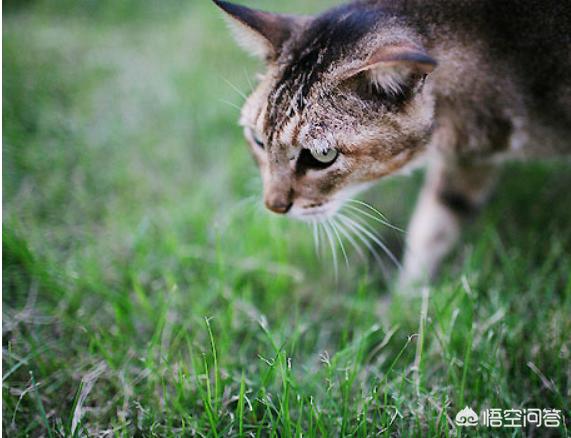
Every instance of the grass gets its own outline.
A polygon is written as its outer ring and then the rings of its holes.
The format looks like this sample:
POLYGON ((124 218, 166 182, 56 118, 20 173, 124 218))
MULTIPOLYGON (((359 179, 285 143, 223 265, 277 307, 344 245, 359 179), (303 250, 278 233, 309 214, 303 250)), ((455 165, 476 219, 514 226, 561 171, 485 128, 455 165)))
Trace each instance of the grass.
MULTIPOLYGON (((5 2, 3 45, 4 78, 3 352, 3 428, 7 436, 372 436, 488 436, 490 429, 459 429, 452 422, 459 408, 562 408, 568 421, 558 429, 539 429, 534 436, 566 436, 569 432, 569 400, 571 396, 571 246, 569 165, 537 163, 509 165, 488 210, 467 232, 463 244, 427 295, 410 300, 393 295, 374 267, 350 253, 351 262, 335 281, 330 257, 316 257, 309 228, 271 216, 259 206, 260 183, 235 121, 241 99, 232 86, 248 91, 248 78, 261 67, 235 48, 216 9, 208 2, 65 1, 5 2)), ((388 180, 367 196, 398 225, 406 226, 422 176, 409 178, 388 180)), ((275 0, 267 8, 294 11, 317 11, 329 1, 289 2, 284 7, 275 0)), ((535 431, 495 429, 495 435, 524 436, 535 431)), ((387 231, 385 235, 395 248, 402 236, 387 231)))

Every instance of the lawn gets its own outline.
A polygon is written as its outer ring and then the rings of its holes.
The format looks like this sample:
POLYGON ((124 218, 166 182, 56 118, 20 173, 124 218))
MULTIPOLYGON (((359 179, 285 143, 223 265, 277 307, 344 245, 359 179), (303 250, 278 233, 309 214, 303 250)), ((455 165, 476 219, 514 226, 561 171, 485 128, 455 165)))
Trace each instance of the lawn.
MULTIPOLYGON (((494 436, 567 436, 571 429, 569 403, 571 396, 571 165, 563 163, 520 163, 507 166, 488 209, 466 232, 463 243, 425 296, 406 298, 391 293, 390 281, 368 260, 349 250, 349 266, 341 262, 336 279, 330 252, 315 252, 310 227, 273 216, 261 207, 260 180, 236 122, 240 104, 262 66, 235 47, 217 9, 207 0, 4 1, 3 60, 3 427, 5 436, 462 436, 490 436, 491 428, 462 429, 454 425, 454 416, 462 407, 514 409, 545 408, 562 409, 567 419, 558 429, 493 429, 494 436)), ((387 180, 363 197, 381 210, 397 225, 405 228, 423 175, 387 180)), ((279 2, 262 2, 267 9, 313 13, 332 2, 323 0, 279 2)), ((379 230, 396 253, 404 235, 386 228, 379 230)))

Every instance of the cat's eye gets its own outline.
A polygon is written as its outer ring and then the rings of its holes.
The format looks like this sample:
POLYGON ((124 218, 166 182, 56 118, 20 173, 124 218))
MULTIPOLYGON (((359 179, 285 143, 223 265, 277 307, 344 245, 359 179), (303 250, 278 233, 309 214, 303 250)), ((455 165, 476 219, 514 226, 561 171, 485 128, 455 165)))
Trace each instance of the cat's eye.
POLYGON ((310 150, 310 152, 313 158, 314 158, 321 163, 325 164, 329 164, 333 162, 336 158, 338 154, 337 150, 333 148, 330 148, 324 151, 316 151, 310 150))
POLYGON ((261 139, 256 133, 253 129, 249 132, 251 132, 251 137, 255 144, 262 149, 266 148, 264 143, 261 139))
POLYGON ((328 167, 334 163, 337 158, 339 154, 337 150, 333 148, 331 148, 321 152, 314 151, 307 149, 302 149, 299 156, 297 164, 299 170, 308 169, 324 169, 328 167))
POLYGON ((264 142, 257 136, 255 135, 253 138, 256 145, 263 149, 265 148, 264 142))

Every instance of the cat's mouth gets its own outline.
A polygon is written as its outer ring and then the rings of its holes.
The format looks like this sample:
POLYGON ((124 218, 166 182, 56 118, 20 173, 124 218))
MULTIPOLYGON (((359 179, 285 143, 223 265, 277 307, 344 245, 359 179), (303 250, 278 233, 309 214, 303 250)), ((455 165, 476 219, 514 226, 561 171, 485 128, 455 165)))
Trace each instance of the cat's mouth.
POLYGON ((310 223, 326 221, 334 216, 337 212, 342 207, 342 203, 338 201, 329 201, 331 202, 324 203, 314 207, 297 207, 294 205, 288 215, 293 218, 306 222, 310 222, 310 223))
POLYGON ((334 217, 347 203, 352 201, 352 197, 370 187, 373 183, 366 182, 364 183, 356 184, 346 188, 336 193, 325 201, 315 202, 308 202, 308 200, 299 200, 294 203, 287 215, 288 216, 305 222, 312 223, 326 222, 334 217))

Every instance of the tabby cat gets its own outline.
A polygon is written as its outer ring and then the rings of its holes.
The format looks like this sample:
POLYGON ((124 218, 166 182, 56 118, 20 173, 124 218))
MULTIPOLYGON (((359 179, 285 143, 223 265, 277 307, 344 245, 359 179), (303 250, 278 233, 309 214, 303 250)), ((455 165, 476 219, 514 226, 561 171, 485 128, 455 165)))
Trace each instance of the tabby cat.
POLYGON ((298 16, 269 13, 222 1, 213 0, 226 14, 240 45, 266 61, 267 69, 243 107, 240 123, 262 174, 265 206, 273 212, 308 221, 320 221, 334 216, 348 199, 381 178, 422 163, 427 165, 426 180, 409 227, 401 279, 406 283, 429 280, 458 238, 462 223, 480 209, 491 191, 498 163, 512 157, 541 158, 571 153, 571 1, 563 0, 370 0, 336 7, 317 16, 298 16))

